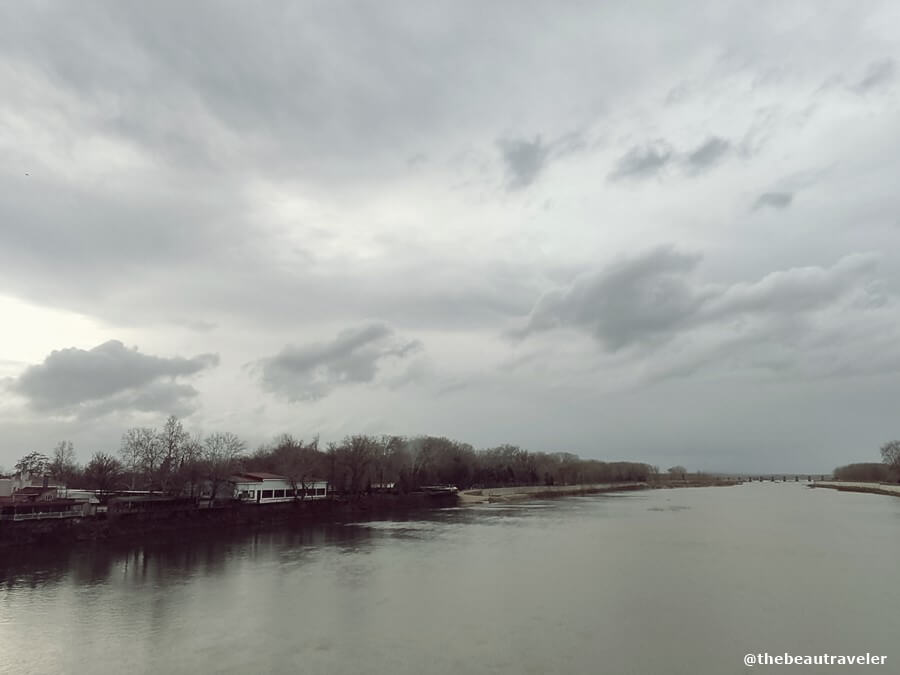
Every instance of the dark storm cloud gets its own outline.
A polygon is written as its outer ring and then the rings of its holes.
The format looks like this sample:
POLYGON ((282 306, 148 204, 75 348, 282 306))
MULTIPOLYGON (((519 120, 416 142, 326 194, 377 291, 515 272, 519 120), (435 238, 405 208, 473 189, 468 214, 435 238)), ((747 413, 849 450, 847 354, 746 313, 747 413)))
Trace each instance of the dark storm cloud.
POLYGON ((195 375, 218 364, 218 355, 204 354, 190 358, 176 357, 167 358, 143 354, 136 349, 128 349, 119 341, 111 340, 89 350, 71 348, 54 351, 40 364, 29 366, 19 377, 12 380, 8 386, 11 391, 26 398, 31 406, 38 411, 93 412, 125 409, 169 411, 174 406, 184 408, 183 399, 197 396, 193 387, 174 383, 175 378, 195 375))
POLYGON ((753 210, 758 210, 766 207, 770 207, 776 209, 785 209, 789 207, 793 200, 793 193, 789 192, 767 192, 760 195, 753 204, 753 210))
POLYGON ((616 180, 630 178, 638 179, 651 177, 657 175, 670 161, 673 157, 673 152, 669 144, 661 140, 653 143, 640 146, 634 146, 618 160, 613 171, 607 176, 611 180, 616 180))
POLYGON ((712 166, 721 160, 731 150, 731 143, 724 139, 717 137, 710 137, 694 150, 689 153, 684 160, 689 169, 696 171, 702 171, 712 166))
POLYGON ((580 277, 569 287, 547 293, 536 303, 524 334, 561 327, 571 327, 589 332, 610 351, 634 345, 658 345, 679 334, 685 334, 708 325, 727 326, 743 318, 796 319, 803 314, 826 308, 862 288, 864 281, 874 269, 875 259, 868 255, 853 255, 843 258, 830 268, 814 267, 795 268, 772 273, 755 282, 720 286, 700 283, 695 276, 701 257, 668 248, 655 249, 634 257, 620 260, 597 272, 580 277))
POLYGON ((266 390, 284 397, 291 401, 315 399, 323 397, 339 386, 372 382, 376 377, 381 366, 389 359, 403 359, 421 348, 421 342, 399 340, 391 328, 383 324, 371 324, 341 332, 333 341, 299 346, 288 345, 275 356, 261 360, 257 365, 261 373, 262 385, 266 390))

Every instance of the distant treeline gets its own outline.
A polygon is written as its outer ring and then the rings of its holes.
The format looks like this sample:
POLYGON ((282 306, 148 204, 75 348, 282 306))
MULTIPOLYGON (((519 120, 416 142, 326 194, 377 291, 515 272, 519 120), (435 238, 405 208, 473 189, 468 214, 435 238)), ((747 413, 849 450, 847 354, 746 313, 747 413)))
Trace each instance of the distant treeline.
POLYGON ((555 485, 647 481, 659 470, 644 463, 610 462, 582 458, 569 452, 531 452, 510 444, 477 451, 469 444, 442 437, 423 436, 417 437, 356 435, 322 446, 316 436, 307 442, 286 433, 249 453, 244 442, 234 434, 218 432, 202 437, 190 434, 174 415, 161 428, 137 427, 125 431, 117 455, 96 451, 85 466, 78 465, 71 441, 60 442, 49 457, 35 451, 17 462, 15 470, 33 475, 49 475, 53 480, 74 487, 104 491, 123 489, 151 490, 171 494, 197 494, 203 486, 215 498, 230 475, 239 471, 261 471, 282 474, 298 487, 317 479, 326 479, 336 491, 354 494, 389 487, 400 492, 412 491, 424 485, 449 484, 461 488, 524 485, 555 485))
POLYGON ((836 468, 833 473, 836 480, 859 482, 888 482, 891 477, 891 471, 890 467, 883 463, 854 463, 836 468))
POLYGON ((863 482, 900 482, 900 440, 891 440, 880 447, 881 463, 854 463, 836 468, 833 473, 835 479, 844 481, 863 482))

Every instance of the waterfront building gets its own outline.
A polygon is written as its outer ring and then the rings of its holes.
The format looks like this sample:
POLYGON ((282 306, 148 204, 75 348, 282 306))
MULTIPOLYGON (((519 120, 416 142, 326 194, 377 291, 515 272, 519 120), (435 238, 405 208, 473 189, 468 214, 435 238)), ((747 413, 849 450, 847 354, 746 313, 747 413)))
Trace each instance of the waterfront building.
POLYGON ((328 495, 328 483, 324 481, 315 481, 297 482, 295 487, 288 477, 264 472, 244 472, 230 476, 229 481, 233 488, 233 497, 243 502, 260 504, 284 502, 288 502, 296 499, 309 500, 318 500, 325 499, 328 495))

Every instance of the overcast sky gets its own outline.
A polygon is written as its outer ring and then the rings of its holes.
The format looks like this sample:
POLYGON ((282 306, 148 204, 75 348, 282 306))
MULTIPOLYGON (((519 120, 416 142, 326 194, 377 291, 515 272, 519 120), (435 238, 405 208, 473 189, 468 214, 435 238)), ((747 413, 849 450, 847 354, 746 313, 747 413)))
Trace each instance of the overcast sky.
POLYGON ((129 426, 158 425, 174 413, 194 432, 234 431, 254 446, 283 431, 330 440, 357 433, 445 434, 483 448, 506 441, 533 449, 725 471, 824 471, 851 460, 877 461, 880 443, 900 435, 900 5, 894 2, 453 2, 6 2, 0 9, 0 466, 69 438, 83 462, 96 450, 115 451, 129 426))

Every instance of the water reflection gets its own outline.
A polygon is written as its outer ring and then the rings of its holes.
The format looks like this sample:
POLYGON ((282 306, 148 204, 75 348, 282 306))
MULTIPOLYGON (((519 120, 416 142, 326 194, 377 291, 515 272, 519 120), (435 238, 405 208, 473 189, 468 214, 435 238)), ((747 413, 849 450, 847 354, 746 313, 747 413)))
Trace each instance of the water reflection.
POLYGON ((890 609, 900 597, 892 581, 899 549, 900 500, 811 490, 792 485, 753 486, 591 496, 524 504, 492 504, 256 532, 227 532, 170 541, 108 545, 61 551, 11 552, 0 560, 0 669, 27 672, 91 672, 382 672, 409 673, 555 672, 744 673, 740 657, 748 651, 859 650, 891 654, 897 624, 890 609))

